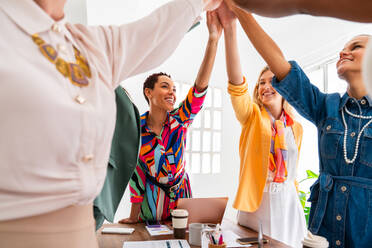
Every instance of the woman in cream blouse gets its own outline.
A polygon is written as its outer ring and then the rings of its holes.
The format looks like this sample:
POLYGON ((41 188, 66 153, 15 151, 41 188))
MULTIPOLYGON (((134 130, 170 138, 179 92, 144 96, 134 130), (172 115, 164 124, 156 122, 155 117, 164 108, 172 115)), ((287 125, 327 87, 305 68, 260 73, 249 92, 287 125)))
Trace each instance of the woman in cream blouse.
POLYGON ((0 113, 1 117, 0 130, 0 247, 50 247, 97 247, 95 236, 92 203, 100 191, 103 185, 115 122, 115 89, 119 83, 127 78, 155 67, 168 58, 184 35, 202 11, 216 8, 222 0, 175 0, 158 9, 148 16, 135 22, 119 26, 108 26, 90 27, 66 23, 64 19, 64 0, 24 0, 14 1, 0 0, 0 30, 3 37, 0 41, 0 52, 2 59, 0 63, 0 113))

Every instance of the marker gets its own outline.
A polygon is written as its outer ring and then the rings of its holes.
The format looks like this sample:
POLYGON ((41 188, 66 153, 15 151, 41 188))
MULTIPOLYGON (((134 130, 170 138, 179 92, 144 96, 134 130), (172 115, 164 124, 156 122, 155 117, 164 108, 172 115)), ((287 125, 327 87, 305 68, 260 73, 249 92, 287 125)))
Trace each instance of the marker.
POLYGON ((218 244, 221 245, 223 244, 223 238, 222 233, 219 238, 219 240, 218 244))

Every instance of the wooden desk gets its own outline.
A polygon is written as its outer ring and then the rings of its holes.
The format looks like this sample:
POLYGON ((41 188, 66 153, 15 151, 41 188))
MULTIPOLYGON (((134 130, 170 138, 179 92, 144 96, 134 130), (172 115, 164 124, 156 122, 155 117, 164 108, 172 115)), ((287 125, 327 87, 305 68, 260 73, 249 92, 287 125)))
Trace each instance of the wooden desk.
MULTIPOLYGON (((97 232, 97 237, 100 248, 122 248, 124 241, 135 241, 156 240, 173 239, 172 235, 155 236, 151 237, 146 230, 144 222, 137 224, 104 224, 97 232), (135 228, 134 234, 129 235, 111 234, 102 234, 101 231, 103 227, 130 227, 135 228)), ((224 219, 222 223, 222 228, 226 230, 230 230, 242 237, 257 237, 257 233, 251 229, 245 228, 229 220, 224 219)), ((288 248, 289 246, 265 236, 265 238, 270 239, 269 243, 264 245, 264 247, 288 248)), ((198 246, 190 246, 193 248, 201 248, 198 246)), ((188 233, 186 233, 186 239, 188 242, 188 233)), ((251 247, 258 247, 255 245, 251 247)))

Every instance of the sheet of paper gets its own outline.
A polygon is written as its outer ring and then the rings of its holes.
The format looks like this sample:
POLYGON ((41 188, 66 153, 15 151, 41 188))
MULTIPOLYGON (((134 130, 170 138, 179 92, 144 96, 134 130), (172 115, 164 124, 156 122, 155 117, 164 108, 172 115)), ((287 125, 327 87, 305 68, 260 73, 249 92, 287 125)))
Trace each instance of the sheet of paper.
POLYGON ((124 248, 191 248, 186 240, 158 240, 156 241, 130 241, 124 242, 123 247, 124 248))
MULTIPOLYGON (((223 237, 224 242, 226 243, 226 247, 228 248, 229 247, 249 247, 253 245, 242 245, 235 241, 239 238, 241 237, 239 236, 232 231, 228 230, 224 230, 226 231, 222 231, 223 237)), ((207 236, 203 235, 202 240, 202 244, 201 248, 208 248, 208 246, 209 240, 205 237, 207 236)))
POLYGON ((153 227, 145 226, 147 231, 149 232, 150 236, 154 236, 165 235, 173 234, 173 231, 169 229, 166 225, 160 225, 160 227, 153 227))

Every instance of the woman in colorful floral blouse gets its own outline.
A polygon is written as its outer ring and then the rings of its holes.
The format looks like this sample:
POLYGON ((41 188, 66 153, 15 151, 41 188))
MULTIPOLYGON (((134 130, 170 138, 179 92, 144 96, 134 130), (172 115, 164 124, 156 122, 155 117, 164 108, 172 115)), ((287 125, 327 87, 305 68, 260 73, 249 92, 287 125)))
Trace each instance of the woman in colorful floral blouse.
POLYGON ((170 217, 170 210, 176 208, 178 198, 190 198, 192 195, 188 176, 185 170, 185 161, 183 157, 186 145, 186 133, 197 113, 201 110, 214 62, 218 43, 222 30, 216 12, 207 12, 207 24, 209 32, 209 38, 204 58, 194 85, 189 91, 185 99, 178 108, 173 109, 176 98, 174 83, 170 76, 164 73, 153 74, 146 79, 143 89, 145 97, 150 106, 150 110, 141 116, 142 144, 137 167, 130 181, 130 188, 132 207, 130 217, 118 222, 123 223, 133 223, 146 220, 164 220, 170 217))

